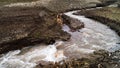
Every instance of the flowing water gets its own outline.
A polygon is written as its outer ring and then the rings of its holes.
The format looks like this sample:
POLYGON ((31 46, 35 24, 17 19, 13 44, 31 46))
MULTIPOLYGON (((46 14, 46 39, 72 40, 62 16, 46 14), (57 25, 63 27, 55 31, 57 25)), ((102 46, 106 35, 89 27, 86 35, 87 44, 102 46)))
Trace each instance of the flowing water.
POLYGON ((3 54, 3 55, 0 59, 0 68, 34 68, 39 62, 43 61, 50 62, 48 61, 54 62, 58 62, 64 59, 74 58, 78 58, 85 57, 92 53, 96 50, 103 49, 110 51, 114 51, 115 50, 120 49, 120 44, 116 44, 120 42, 120 37, 112 30, 108 27, 102 24, 97 21, 92 20, 84 17, 85 16, 79 16, 71 14, 76 12, 77 11, 74 11, 70 12, 64 13, 70 17, 80 20, 81 23, 82 21, 85 25, 85 28, 79 30, 74 32, 71 32, 69 27, 67 25, 63 25, 63 30, 66 31, 71 34, 71 39, 65 42, 61 41, 57 41, 55 44, 46 46, 47 45, 41 44, 34 46, 28 47, 21 50, 17 50, 8 52, 7 54, 3 54))

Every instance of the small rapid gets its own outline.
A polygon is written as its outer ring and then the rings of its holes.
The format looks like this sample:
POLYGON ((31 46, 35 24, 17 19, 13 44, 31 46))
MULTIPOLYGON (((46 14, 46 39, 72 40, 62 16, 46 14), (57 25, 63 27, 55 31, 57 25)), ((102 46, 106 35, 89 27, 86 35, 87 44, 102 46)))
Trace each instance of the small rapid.
POLYGON ((90 54, 97 50, 103 49, 109 51, 114 51, 120 49, 120 44, 116 44, 119 43, 120 43, 120 38, 115 32, 105 25, 101 24, 100 22, 89 19, 82 16, 73 15, 73 13, 78 12, 77 11, 73 11, 65 13, 65 15, 79 20, 85 24, 85 28, 79 29, 78 31, 72 32, 71 32, 69 27, 67 25, 63 25, 62 31, 63 30, 71 34, 71 39, 65 42, 61 41, 57 41, 55 44, 51 45, 47 45, 41 44, 34 46, 27 47, 22 49, 23 50, 17 50, 8 52, 7 54, 3 54, 1 58, 0 56, 0 68, 33 68, 42 61, 51 62, 58 62, 65 59, 74 58, 79 58, 86 57, 90 54))
POLYGON ((75 43, 78 45, 82 46, 86 46, 87 47, 88 45, 88 49, 90 49, 97 50, 95 49, 96 47, 98 51, 98 49, 104 49, 110 51, 114 51, 118 49, 120 49, 120 44, 116 44, 120 42, 120 38, 116 33, 116 32, 112 30, 107 26, 103 24, 100 23, 100 22, 93 20, 90 19, 83 16, 79 16, 75 15, 72 14, 78 11, 74 11, 72 12, 64 13, 70 17, 80 20, 81 23, 82 21, 85 25, 85 28, 81 29, 78 31, 74 32, 70 32, 70 28, 68 26, 64 25, 63 30, 66 31, 72 35, 71 39, 72 41, 70 42, 75 43))

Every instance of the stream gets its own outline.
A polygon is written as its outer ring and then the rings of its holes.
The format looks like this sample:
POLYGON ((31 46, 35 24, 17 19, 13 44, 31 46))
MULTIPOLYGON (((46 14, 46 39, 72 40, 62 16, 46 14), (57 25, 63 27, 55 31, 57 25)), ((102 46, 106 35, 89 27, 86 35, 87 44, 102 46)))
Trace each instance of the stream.
POLYGON ((71 11, 66 13, 64 13, 68 16, 79 20, 85 24, 85 28, 79 29, 78 31, 72 32, 71 32, 69 27, 67 25, 63 25, 62 31, 63 30, 71 34, 71 39, 65 42, 61 41, 56 41, 56 43, 52 45, 39 44, 34 46, 26 47, 21 50, 17 50, 8 52, 7 54, 3 54, 3 55, 0 59, 0 68, 33 68, 42 61, 51 62, 58 62, 65 59, 73 58, 77 58, 88 57, 89 55, 90 54, 97 50, 103 49, 111 52, 116 50, 120 49, 120 44, 116 44, 119 43, 120 43, 120 38, 115 32, 105 25, 100 23, 100 22, 83 17, 85 16, 80 16, 74 15, 72 14, 78 11, 71 11))

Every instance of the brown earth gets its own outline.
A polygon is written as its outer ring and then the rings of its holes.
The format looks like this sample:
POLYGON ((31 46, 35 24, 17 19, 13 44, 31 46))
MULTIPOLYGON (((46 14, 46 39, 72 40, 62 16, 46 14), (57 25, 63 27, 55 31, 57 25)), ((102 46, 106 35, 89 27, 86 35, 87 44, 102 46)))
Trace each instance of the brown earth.
POLYGON ((6 52, 14 49, 21 48, 24 46, 33 45, 39 43, 51 43, 55 41, 56 39, 67 40, 70 38, 70 35, 67 33, 61 30, 61 25, 58 24, 56 20, 57 19, 56 16, 57 18, 57 13, 49 11, 48 9, 41 7, 28 8, 24 7, 26 8, 21 7, 18 7, 14 8, 3 8, 5 9, 1 8, 0 11, 0 53, 6 52))

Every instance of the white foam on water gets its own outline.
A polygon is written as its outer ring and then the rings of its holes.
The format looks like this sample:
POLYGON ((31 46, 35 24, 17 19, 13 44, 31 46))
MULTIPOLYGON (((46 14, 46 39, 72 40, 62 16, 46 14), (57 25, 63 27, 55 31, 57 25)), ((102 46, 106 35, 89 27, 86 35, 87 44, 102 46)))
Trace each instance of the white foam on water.
MULTIPOLYGON (((58 50, 56 49, 56 45, 43 46, 42 48, 42 45, 40 45, 35 47, 34 47, 30 49, 26 52, 24 54, 20 54, 21 51, 20 50, 12 51, 6 54, 2 57, 0 59, 0 68, 32 68, 36 66, 38 62, 39 63, 41 61, 45 61, 49 62, 47 61, 51 62, 49 61, 53 62, 57 62, 62 60, 66 58, 64 55, 62 50, 58 50)), ((58 43, 58 45, 62 44, 60 43, 62 42, 58 43)))
POLYGON ((79 16, 71 14, 78 11, 74 11, 72 12, 64 13, 67 15, 73 18, 77 19, 81 21, 85 24, 85 28, 78 30, 80 31, 71 32, 69 27, 66 25, 63 26, 63 30, 66 31, 71 34, 71 39, 65 42, 59 41, 52 45, 42 45, 42 44, 34 46, 24 49, 20 50, 10 51, 9 53, 5 54, 1 57, 0 58, 0 68, 34 68, 40 61, 44 61, 49 62, 49 61, 54 62, 58 62, 64 59, 71 57, 75 57, 77 58, 84 57, 88 56, 86 55, 92 53, 96 50, 103 49, 110 51, 113 51, 119 49, 120 49, 120 45, 115 43, 119 43, 120 41, 120 37, 112 30, 108 27, 104 25, 99 22, 86 18, 83 16, 79 16))
POLYGON ((110 51, 114 51, 115 50, 120 49, 120 44, 116 44, 120 42, 120 37, 112 30, 107 26, 103 24, 100 23, 100 22, 86 18, 83 16, 74 15, 72 14, 78 11, 71 11, 73 12, 68 12, 64 14, 72 18, 74 18, 80 20, 81 23, 82 21, 85 25, 85 28, 81 29, 78 31, 74 32, 70 32, 70 28, 66 25, 64 25, 63 30, 66 31, 71 34, 72 38, 71 36, 71 40, 72 41, 66 42, 70 44, 74 43, 78 45, 75 45, 79 47, 78 49, 82 48, 94 50, 103 49, 110 51))

